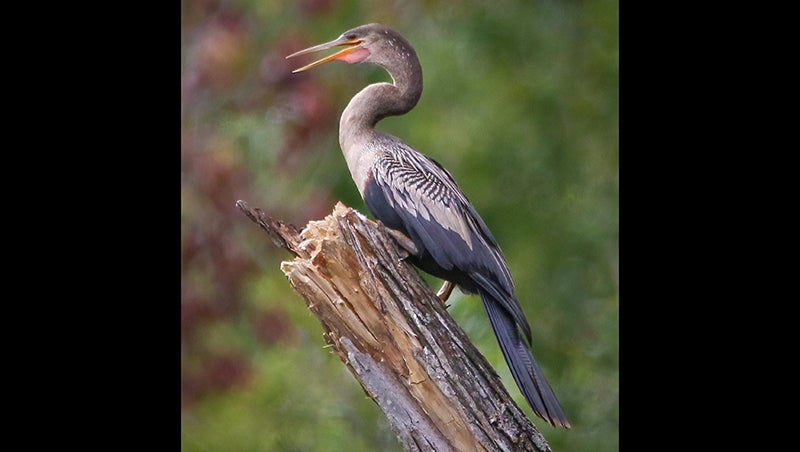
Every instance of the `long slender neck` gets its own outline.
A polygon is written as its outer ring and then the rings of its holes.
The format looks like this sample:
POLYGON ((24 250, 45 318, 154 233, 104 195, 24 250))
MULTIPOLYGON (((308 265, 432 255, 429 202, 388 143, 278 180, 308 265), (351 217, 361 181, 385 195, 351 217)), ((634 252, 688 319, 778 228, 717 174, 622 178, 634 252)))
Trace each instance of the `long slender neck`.
POLYGON ((353 97, 341 115, 339 137, 341 146, 346 158, 352 148, 364 143, 365 139, 371 136, 378 121, 388 116, 402 115, 411 110, 417 103, 421 96, 423 84, 422 79, 422 70, 415 52, 412 47, 405 45, 398 48, 387 61, 374 61, 388 71, 394 83, 378 83, 367 86, 353 97))

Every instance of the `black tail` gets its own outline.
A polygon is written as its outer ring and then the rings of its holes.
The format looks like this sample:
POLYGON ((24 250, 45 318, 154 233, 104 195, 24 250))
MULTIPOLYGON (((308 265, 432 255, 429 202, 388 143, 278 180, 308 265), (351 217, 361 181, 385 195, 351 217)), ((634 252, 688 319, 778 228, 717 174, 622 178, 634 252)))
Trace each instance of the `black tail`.
MULTIPOLYGON (((489 319, 506 361, 519 388, 533 410, 535 414, 554 426, 562 426, 567 428, 571 426, 552 389, 546 380, 532 353, 523 339, 517 324, 501 302, 496 299, 481 287, 479 292, 489 319)), ((517 303, 515 299, 511 302, 517 303)))

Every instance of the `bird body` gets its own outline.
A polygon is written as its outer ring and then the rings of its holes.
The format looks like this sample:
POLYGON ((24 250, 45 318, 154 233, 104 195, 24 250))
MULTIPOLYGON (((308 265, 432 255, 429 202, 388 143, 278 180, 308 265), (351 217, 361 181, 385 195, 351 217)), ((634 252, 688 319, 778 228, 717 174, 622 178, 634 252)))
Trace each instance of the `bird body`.
POLYGON ((302 71, 333 60, 355 63, 366 62, 380 65, 392 76, 392 83, 375 83, 366 87, 353 97, 341 115, 339 135, 340 145, 352 177, 368 208, 386 226, 407 236, 413 245, 407 246, 413 264, 432 275, 455 284, 465 293, 479 294, 506 361, 518 386, 535 413, 553 425, 571 426, 528 346, 532 342, 530 326, 514 293, 514 284, 501 249, 485 223, 449 173, 436 161, 418 152, 398 138, 376 129, 377 122, 388 116, 405 114, 417 104, 422 92, 422 70, 413 47, 397 32, 379 24, 368 24, 349 30, 333 41, 292 54, 286 58, 344 45, 344 50, 296 70, 302 71))

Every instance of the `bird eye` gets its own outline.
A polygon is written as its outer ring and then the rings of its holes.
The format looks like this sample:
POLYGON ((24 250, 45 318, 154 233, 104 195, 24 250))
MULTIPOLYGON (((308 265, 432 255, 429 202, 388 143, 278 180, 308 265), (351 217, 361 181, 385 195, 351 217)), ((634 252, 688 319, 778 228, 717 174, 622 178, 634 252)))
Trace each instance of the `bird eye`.
POLYGON ((349 40, 355 40, 357 38, 356 34, 353 33, 346 35, 346 37, 349 40))

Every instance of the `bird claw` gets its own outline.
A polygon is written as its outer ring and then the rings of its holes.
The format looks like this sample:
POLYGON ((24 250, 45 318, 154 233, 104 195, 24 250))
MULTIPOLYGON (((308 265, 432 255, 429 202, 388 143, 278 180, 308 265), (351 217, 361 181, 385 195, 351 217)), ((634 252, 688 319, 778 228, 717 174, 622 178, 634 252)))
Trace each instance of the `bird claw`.
POLYGON ((405 260, 411 255, 415 255, 419 254, 419 250, 413 240, 406 235, 402 232, 398 230, 390 228, 384 225, 385 229, 394 240, 400 245, 401 251, 405 251, 405 256, 401 256, 401 261, 405 260))
POLYGON ((451 294, 455 286, 452 282, 448 281, 444 281, 443 285, 441 287, 436 294, 439 299, 446 309, 451 305, 445 304, 451 294))

